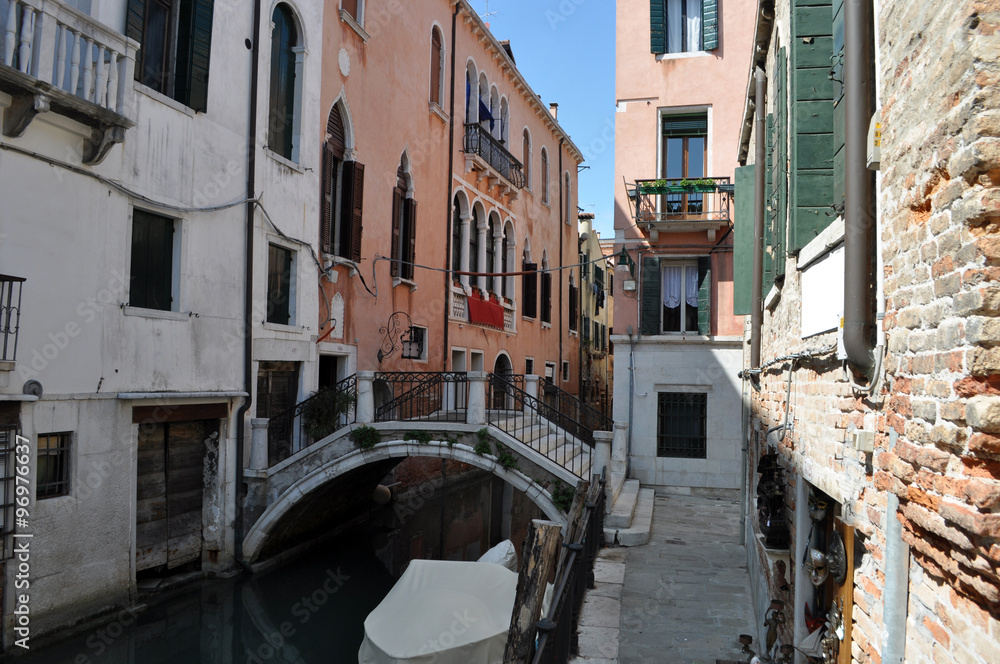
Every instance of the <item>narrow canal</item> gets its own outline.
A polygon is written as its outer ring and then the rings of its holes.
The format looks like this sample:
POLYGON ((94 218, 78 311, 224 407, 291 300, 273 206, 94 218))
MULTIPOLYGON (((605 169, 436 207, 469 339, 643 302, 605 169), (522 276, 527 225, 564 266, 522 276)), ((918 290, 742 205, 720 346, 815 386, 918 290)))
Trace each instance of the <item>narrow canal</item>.
POLYGON ((203 580, 171 593, 147 598, 137 611, 123 610, 106 620, 21 656, 7 656, 4 661, 32 664, 320 664, 356 662, 367 614, 383 599, 412 558, 475 560, 489 547, 508 537, 520 547, 531 519, 541 517, 540 511, 525 497, 487 472, 452 462, 424 460, 399 466, 392 479, 398 482, 392 503, 372 507, 365 523, 349 531, 318 542, 307 553, 252 576, 203 580))

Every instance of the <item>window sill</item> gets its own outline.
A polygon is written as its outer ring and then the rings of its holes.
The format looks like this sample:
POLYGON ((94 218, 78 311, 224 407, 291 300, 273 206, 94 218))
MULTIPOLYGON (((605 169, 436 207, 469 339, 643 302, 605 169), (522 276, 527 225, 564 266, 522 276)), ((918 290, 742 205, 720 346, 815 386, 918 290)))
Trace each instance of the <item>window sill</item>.
POLYGON ((542 321, 541 326, 541 327, 544 330, 553 328, 551 323, 542 321))
POLYGON ((430 112, 440 118, 443 122, 448 123, 450 122, 450 118, 440 105, 435 102, 429 102, 429 108, 430 112))
POLYGON ((301 174, 305 174, 305 169, 299 164, 275 152, 266 146, 263 151, 273 160, 286 167, 301 174))
POLYGON ((301 333, 303 329, 295 325, 285 325, 264 321, 262 327, 266 330, 290 333, 301 333))
POLYGON ((191 313, 134 307, 126 304, 122 309, 125 316, 132 316, 157 319, 183 321, 191 317, 191 313))
POLYGON ((708 56, 712 53, 703 50, 701 51, 697 51, 656 54, 656 62, 660 62, 664 60, 673 60, 708 56))
POLYGON ((401 285, 405 285, 409 287, 411 293, 417 290, 418 286, 413 280, 402 278, 394 277, 392 282, 394 288, 401 285))
POLYGON ((167 106, 181 113, 190 117, 195 117, 196 112, 192 109, 166 95, 136 81, 134 83, 135 89, 146 96, 167 106))
POLYGON ((342 9, 340 11, 340 20, 345 23, 361 38, 363 42, 367 43, 371 37, 359 23, 346 10, 342 9))
POLYGON ((568 332, 570 337, 578 337, 579 335, 577 330, 570 329, 568 332))

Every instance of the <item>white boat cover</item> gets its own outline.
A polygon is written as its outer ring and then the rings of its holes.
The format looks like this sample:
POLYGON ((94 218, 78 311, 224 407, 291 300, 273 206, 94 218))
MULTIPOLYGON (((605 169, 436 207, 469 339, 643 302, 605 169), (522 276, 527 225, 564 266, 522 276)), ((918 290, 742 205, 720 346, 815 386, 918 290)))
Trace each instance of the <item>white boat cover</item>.
POLYGON ((479 558, 478 562, 489 562, 501 565, 511 571, 518 572, 518 561, 516 551, 513 542, 508 539, 499 543, 487 551, 479 558))
POLYGON ((418 560, 410 562, 404 573, 382 602, 365 620, 365 636, 358 654, 359 664, 498 664, 502 661, 514 603, 518 574, 498 564, 475 562, 418 560))

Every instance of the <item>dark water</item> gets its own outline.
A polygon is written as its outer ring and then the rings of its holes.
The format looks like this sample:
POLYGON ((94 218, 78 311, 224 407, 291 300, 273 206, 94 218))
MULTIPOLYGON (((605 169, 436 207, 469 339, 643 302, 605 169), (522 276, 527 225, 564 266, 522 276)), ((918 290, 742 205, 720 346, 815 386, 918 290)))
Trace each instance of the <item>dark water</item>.
POLYGON ((367 614, 380 603, 412 557, 475 560, 481 552, 507 535, 525 530, 530 519, 540 516, 522 496, 508 497, 506 513, 502 508, 504 485, 488 474, 468 473, 422 484, 401 499, 373 512, 367 526, 321 543, 305 555, 264 573, 223 580, 205 580, 170 595, 149 600, 148 607, 134 614, 122 610, 109 621, 24 656, 8 656, 2 660, 26 664, 283 664, 356 663, 367 614))

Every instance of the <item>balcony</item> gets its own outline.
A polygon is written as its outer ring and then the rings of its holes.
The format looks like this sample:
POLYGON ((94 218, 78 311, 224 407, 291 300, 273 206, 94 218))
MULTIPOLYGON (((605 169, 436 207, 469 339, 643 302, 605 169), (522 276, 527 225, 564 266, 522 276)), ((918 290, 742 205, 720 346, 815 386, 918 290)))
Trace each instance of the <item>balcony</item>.
POLYGON ((138 44, 75 9, 55 0, 8 0, 0 3, 0 89, 12 96, 11 106, 4 111, 3 134, 9 137, 21 136, 38 113, 56 112, 92 128, 92 135, 85 143, 82 161, 87 165, 100 163, 114 144, 123 141, 125 130, 135 124, 127 118, 126 108, 131 90, 138 44))
POLYGON ((462 288, 456 285, 451 287, 451 301, 450 316, 452 320, 490 329, 503 330, 509 333, 516 333, 514 304, 490 295, 486 297, 476 289, 472 290, 472 295, 468 296, 462 288))
POLYGON ((467 167, 467 172, 475 170, 486 174, 490 179, 492 185, 500 185, 505 192, 514 194, 525 186, 525 181, 522 164, 505 148, 501 142, 490 134, 488 130, 477 123, 465 124, 465 148, 467 167))
POLYGON ((734 187, 729 177, 713 177, 692 179, 656 179, 638 180, 628 189, 628 193, 636 224, 651 233, 662 231, 680 231, 708 229, 730 224, 734 187))
POLYGON ((13 363, 16 358, 21 302, 22 285, 26 278, 4 275, 0 274, 0 367, 4 367, 4 363, 13 363))

